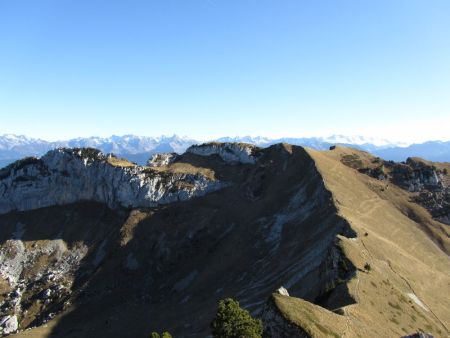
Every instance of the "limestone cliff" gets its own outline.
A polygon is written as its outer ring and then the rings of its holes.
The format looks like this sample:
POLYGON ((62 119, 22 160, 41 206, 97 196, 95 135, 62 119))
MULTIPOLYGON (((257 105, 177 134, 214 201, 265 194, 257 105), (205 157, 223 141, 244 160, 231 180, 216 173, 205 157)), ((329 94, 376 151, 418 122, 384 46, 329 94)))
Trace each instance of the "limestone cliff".
POLYGON ((222 143, 212 142, 199 145, 194 145, 188 148, 186 152, 204 156, 217 155, 221 158, 226 162, 231 163, 241 163, 254 164, 256 160, 256 153, 258 148, 253 145, 242 143, 222 143))
POLYGON ((210 177, 197 173, 192 173, 161 171, 131 164, 91 148, 75 149, 60 148, 49 152, 41 158, 28 158, 18 161, 3 169, 0 173, 0 213, 5 213, 16 210, 21 211, 29 210, 56 205, 61 205, 85 200, 104 203, 112 208, 120 207, 149 207, 178 201, 182 201, 220 189, 224 184, 210 177))

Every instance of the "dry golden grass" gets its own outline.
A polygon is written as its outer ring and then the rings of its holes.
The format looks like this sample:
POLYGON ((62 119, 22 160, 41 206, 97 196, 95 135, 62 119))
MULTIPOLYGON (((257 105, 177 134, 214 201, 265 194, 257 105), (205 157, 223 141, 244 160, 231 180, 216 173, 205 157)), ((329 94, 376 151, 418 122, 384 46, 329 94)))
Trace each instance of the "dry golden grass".
MULTIPOLYGON (((358 271, 356 276, 349 284, 349 289, 358 303, 347 307, 345 311, 350 324, 351 332, 348 336, 373 336, 388 337, 399 336, 422 329, 440 337, 446 334, 450 325, 450 299, 444 295, 450 294, 450 261, 446 253, 433 242, 424 230, 424 220, 430 224, 434 222, 424 209, 416 205, 413 206, 422 211, 422 220, 413 220, 405 214, 403 208, 409 206, 408 195, 395 186, 390 186, 380 193, 380 182, 342 164, 341 155, 350 151, 342 148, 324 152, 308 150, 324 179, 326 187, 331 191, 340 215, 349 221, 352 227, 359 235, 356 239, 341 238, 342 246, 346 255, 359 269, 365 261, 372 267, 369 272, 358 271), (423 309, 407 295, 414 294, 428 307, 428 311, 423 309)), ((370 160, 370 154, 358 152, 363 161, 370 160)))
POLYGON ((345 318, 309 302, 297 298, 285 296, 278 294, 274 294, 273 296, 275 304, 280 311, 285 314, 288 321, 299 326, 313 338, 328 337, 338 338, 343 336, 346 326, 345 318))
POLYGON ((127 219, 120 229, 120 245, 125 246, 133 238, 135 229, 139 223, 147 217, 153 212, 149 211, 142 211, 138 209, 131 211, 127 219))
POLYGON ((349 293, 358 303, 341 308, 343 316, 331 313, 320 307, 297 298, 275 295, 277 307, 288 320, 297 324, 313 337, 398 337, 420 331, 428 332, 437 337, 448 337, 450 322, 450 299, 444 295, 450 294, 450 261, 446 253, 450 250, 449 231, 446 226, 432 219, 430 214, 422 207, 410 201, 411 194, 386 182, 374 179, 358 172, 357 168, 378 166, 379 162, 375 157, 365 152, 338 146, 335 150, 323 152, 308 150, 323 178, 327 189, 331 191, 339 214, 347 220, 358 234, 354 240, 339 235, 339 244, 346 256, 357 269, 356 276, 348 282, 349 293), (322 331, 316 327, 316 323, 322 326, 322 331), (369 271, 364 267, 371 266, 369 271))
MULTIPOLYGON (((185 174, 199 174, 204 176, 212 180, 216 179, 213 171, 211 169, 199 167, 194 166, 188 163, 177 162, 166 166, 156 167, 145 167, 149 170, 156 172, 164 173, 185 174)), ((117 167, 134 167, 137 165, 125 159, 121 158, 113 157, 109 157, 106 161, 110 164, 117 167)))
POLYGON ((215 174, 213 170, 205 168, 194 166, 188 163, 176 162, 178 163, 173 163, 167 166, 155 167, 151 167, 151 169, 157 172, 163 172, 181 174, 199 174, 204 176, 212 180, 216 179, 215 178, 215 174))
POLYGON ((134 167, 137 165, 123 158, 112 157, 108 157, 107 162, 113 166, 120 167, 134 167))

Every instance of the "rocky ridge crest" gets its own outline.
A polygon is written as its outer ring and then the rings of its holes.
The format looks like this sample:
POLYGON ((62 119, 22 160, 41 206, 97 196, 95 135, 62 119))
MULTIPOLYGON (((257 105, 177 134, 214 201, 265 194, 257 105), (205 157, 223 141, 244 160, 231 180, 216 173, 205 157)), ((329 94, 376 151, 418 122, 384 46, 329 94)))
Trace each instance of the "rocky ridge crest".
POLYGON ((119 206, 128 208, 137 207, 152 207, 158 205, 187 200, 222 188, 225 184, 200 173, 160 171, 147 167, 135 165, 127 161, 119 159, 110 154, 106 155, 98 150, 91 148, 61 148, 49 152, 41 158, 26 158, 10 165, 0 171, 0 213, 5 213, 16 210, 22 211, 57 205, 72 203, 85 200, 104 203, 111 208, 115 208, 119 206))
POLYGON ((259 148, 253 145, 244 143, 232 143, 226 142, 224 143, 212 142, 199 145, 194 145, 188 148, 186 152, 202 156, 218 155, 223 160, 228 163, 234 163, 255 164, 257 157, 257 151, 259 148))

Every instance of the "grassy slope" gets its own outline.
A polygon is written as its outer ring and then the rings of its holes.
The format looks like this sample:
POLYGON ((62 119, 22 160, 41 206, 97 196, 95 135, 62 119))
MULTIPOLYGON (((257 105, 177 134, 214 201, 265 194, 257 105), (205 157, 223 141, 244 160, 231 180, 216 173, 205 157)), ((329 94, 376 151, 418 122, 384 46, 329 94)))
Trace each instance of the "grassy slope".
POLYGON ((324 179, 327 187, 332 193, 340 214, 347 219, 358 234, 356 239, 341 238, 341 245, 352 262, 361 270, 349 284, 350 291, 358 303, 344 308, 348 324, 348 332, 343 336, 379 336, 386 337, 399 336, 422 329, 438 336, 446 336, 450 323, 450 298, 443 296, 450 293, 450 262, 447 255, 425 234, 420 225, 405 215, 398 207, 399 201, 391 201, 401 194, 396 187, 389 187, 385 195, 379 192, 379 182, 341 164, 341 149, 325 152, 309 151, 324 179), (429 310, 425 310, 410 298, 409 294, 415 294, 429 310), (365 263, 370 263, 371 270, 367 272, 363 272, 365 263))
POLYGON ((120 167, 132 167, 137 166, 134 164, 127 160, 122 158, 112 157, 108 157, 107 162, 113 166, 120 167))
POLYGON ((170 164, 167 166, 156 167, 152 167, 149 169, 159 172, 164 172, 178 174, 192 174, 196 175, 197 174, 202 175, 206 177, 211 180, 215 180, 215 174, 213 170, 206 168, 194 166, 188 163, 179 163, 175 162, 170 164))
POLYGON ((344 317, 335 314, 321 307, 301 299, 292 297, 285 296, 278 294, 274 294, 273 299, 276 305, 281 312, 284 313, 289 321, 303 328, 303 330, 314 338, 318 337, 331 337, 338 338, 345 334, 346 328, 346 321, 344 317))
MULTIPOLYGON (((411 202, 413 196, 417 196, 418 193, 411 193, 397 187, 389 182, 376 180, 360 174, 355 170, 354 172, 364 183, 370 190, 378 195, 383 200, 387 201, 403 214, 415 220, 418 226, 424 231, 448 254, 450 254, 450 228, 446 225, 434 220, 426 209, 416 203, 411 202)), ((377 158, 366 152, 344 147, 337 147, 335 150, 321 153, 338 162, 345 162, 347 158, 357 158, 352 162, 346 164, 356 169, 363 168, 374 168, 380 165, 379 161, 373 161, 377 158)), ((430 165, 435 165, 441 169, 446 167, 450 167, 450 163, 436 163, 424 161, 416 158, 415 161, 422 161, 430 165)))
MULTIPOLYGON (((148 170, 156 172, 172 174, 195 174, 206 176, 208 179, 215 180, 214 171, 210 170, 210 169, 194 166, 188 163, 172 163, 166 166, 154 167, 146 167, 148 170)), ((107 162, 111 165, 116 167, 129 168, 136 167, 136 164, 132 163, 126 159, 115 157, 108 157, 107 162)))

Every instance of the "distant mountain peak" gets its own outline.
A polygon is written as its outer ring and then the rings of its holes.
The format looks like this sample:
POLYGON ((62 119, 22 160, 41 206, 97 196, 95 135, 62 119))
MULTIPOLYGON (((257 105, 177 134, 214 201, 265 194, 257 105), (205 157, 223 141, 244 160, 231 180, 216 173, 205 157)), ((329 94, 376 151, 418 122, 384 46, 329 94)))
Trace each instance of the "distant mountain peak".
POLYGON ((403 142, 396 142, 382 138, 372 137, 368 137, 360 135, 349 135, 351 136, 336 134, 326 137, 321 137, 321 139, 327 142, 334 143, 340 143, 360 145, 368 144, 380 147, 395 146, 407 146, 410 144, 403 142))
MULTIPOLYGON (((152 155, 158 153, 183 153, 190 145, 204 143, 186 136, 174 135, 146 136, 140 136, 132 134, 114 135, 107 137, 94 136, 73 138, 69 140, 49 141, 28 137, 24 135, 6 134, 0 136, 0 168, 18 159, 28 156, 41 156, 50 150, 60 147, 92 147, 97 148, 106 153, 114 153, 140 164, 145 164, 152 155)), ((408 157, 419 156, 429 160, 438 161, 450 161, 450 142, 436 141, 428 141, 423 143, 410 145, 403 142, 395 142, 382 138, 378 138, 355 135, 348 136, 339 134, 328 136, 292 138, 287 137, 275 139, 262 136, 239 136, 218 138, 211 141, 226 142, 239 142, 253 144, 261 147, 265 147, 278 143, 288 143, 320 150, 328 149, 331 145, 340 144, 357 148, 371 152, 388 160, 404 161, 408 157)))

